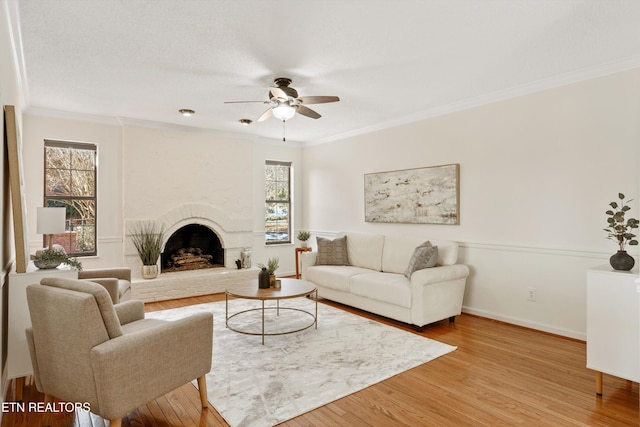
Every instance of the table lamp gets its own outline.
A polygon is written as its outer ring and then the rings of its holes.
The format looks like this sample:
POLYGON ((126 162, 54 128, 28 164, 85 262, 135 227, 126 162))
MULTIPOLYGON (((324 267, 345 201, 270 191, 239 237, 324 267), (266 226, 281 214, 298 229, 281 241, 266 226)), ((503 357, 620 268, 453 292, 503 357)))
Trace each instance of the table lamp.
POLYGON ((49 242, 48 249, 51 250, 53 243, 53 234, 57 234, 64 233, 66 230, 65 221, 66 223, 66 208, 62 207, 37 207, 37 234, 47 234, 49 238, 49 242))

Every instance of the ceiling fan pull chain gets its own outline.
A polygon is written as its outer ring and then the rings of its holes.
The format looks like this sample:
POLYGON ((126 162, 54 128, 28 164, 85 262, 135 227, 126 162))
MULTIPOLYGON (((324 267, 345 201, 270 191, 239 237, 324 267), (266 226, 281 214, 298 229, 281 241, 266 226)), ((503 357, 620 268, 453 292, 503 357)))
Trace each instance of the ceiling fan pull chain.
POLYGON ((282 121, 283 125, 283 142, 285 142, 286 141, 285 136, 285 131, 286 121, 284 120, 282 121))

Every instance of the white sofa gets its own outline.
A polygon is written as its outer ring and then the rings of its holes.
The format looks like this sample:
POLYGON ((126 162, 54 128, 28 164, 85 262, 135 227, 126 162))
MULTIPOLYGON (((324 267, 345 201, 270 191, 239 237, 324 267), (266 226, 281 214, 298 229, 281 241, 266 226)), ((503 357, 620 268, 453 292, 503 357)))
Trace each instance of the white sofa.
POLYGON ((416 247, 428 239, 416 237, 404 237, 357 233, 339 233, 338 237, 346 235, 347 249, 349 265, 316 265, 317 252, 301 252, 301 266, 302 278, 315 284, 321 297, 416 326, 418 332, 425 325, 448 318, 453 322, 456 315, 460 314, 469 268, 465 265, 457 264, 458 246, 456 242, 431 240, 432 245, 438 246, 438 260, 436 266, 416 271, 408 279, 404 274, 416 247))

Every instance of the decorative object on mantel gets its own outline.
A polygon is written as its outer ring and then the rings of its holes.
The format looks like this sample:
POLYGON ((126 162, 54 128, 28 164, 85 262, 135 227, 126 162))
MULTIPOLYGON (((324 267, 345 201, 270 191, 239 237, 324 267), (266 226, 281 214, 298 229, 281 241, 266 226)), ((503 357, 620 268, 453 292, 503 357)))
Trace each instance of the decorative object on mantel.
POLYGON ((365 222, 437 224, 458 225, 459 221, 459 164, 445 165, 377 173, 364 174, 365 216, 365 222))
POLYGON ((274 288, 276 278, 275 272, 279 267, 279 257, 273 257, 268 259, 268 262, 266 266, 263 264, 257 264, 262 269, 266 269, 267 273, 269 276, 269 286, 274 288))
POLYGON ((145 279, 152 279, 158 276, 158 268, 157 263, 162 251, 162 246, 164 239, 164 227, 158 225, 153 222, 139 222, 132 227, 131 238, 142 263, 142 277, 145 279))
POLYGON ((241 252, 241 264, 242 268, 251 268, 251 253, 252 253, 250 248, 243 248, 241 252))
POLYGON ((627 253, 625 249, 627 244, 634 246, 639 244, 635 237, 637 236, 630 231, 639 227, 639 220, 634 218, 625 219, 625 213, 631 209, 627 204, 633 200, 624 201, 625 196, 622 192, 618 194, 620 202, 613 201, 609 204, 612 209, 606 211, 608 227, 603 230, 609 233, 607 238, 614 241, 619 245, 619 251, 610 258, 610 263, 614 270, 627 271, 631 270, 635 263, 634 258, 627 253))
POLYGON ((307 240, 311 237, 311 233, 308 231, 304 230, 300 230, 297 235, 297 239, 301 241, 301 247, 307 247, 307 240))
POLYGON ((36 252, 33 258, 34 264, 38 269, 52 269, 56 268, 61 264, 66 264, 78 271, 82 271, 82 264, 75 258, 69 257, 62 246, 57 244, 37 251, 36 252))

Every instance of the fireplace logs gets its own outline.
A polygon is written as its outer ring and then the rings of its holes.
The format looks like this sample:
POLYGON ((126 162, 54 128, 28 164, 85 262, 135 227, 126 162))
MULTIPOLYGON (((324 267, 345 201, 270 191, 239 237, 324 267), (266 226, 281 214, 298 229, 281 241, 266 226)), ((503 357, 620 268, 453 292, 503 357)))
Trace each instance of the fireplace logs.
POLYGON ((172 268, 176 270, 187 270, 204 268, 208 268, 212 266, 213 256, 204 254, 201 248, 181 248, 171 256, 171 260, 168 264, 168 268, 172 268))

